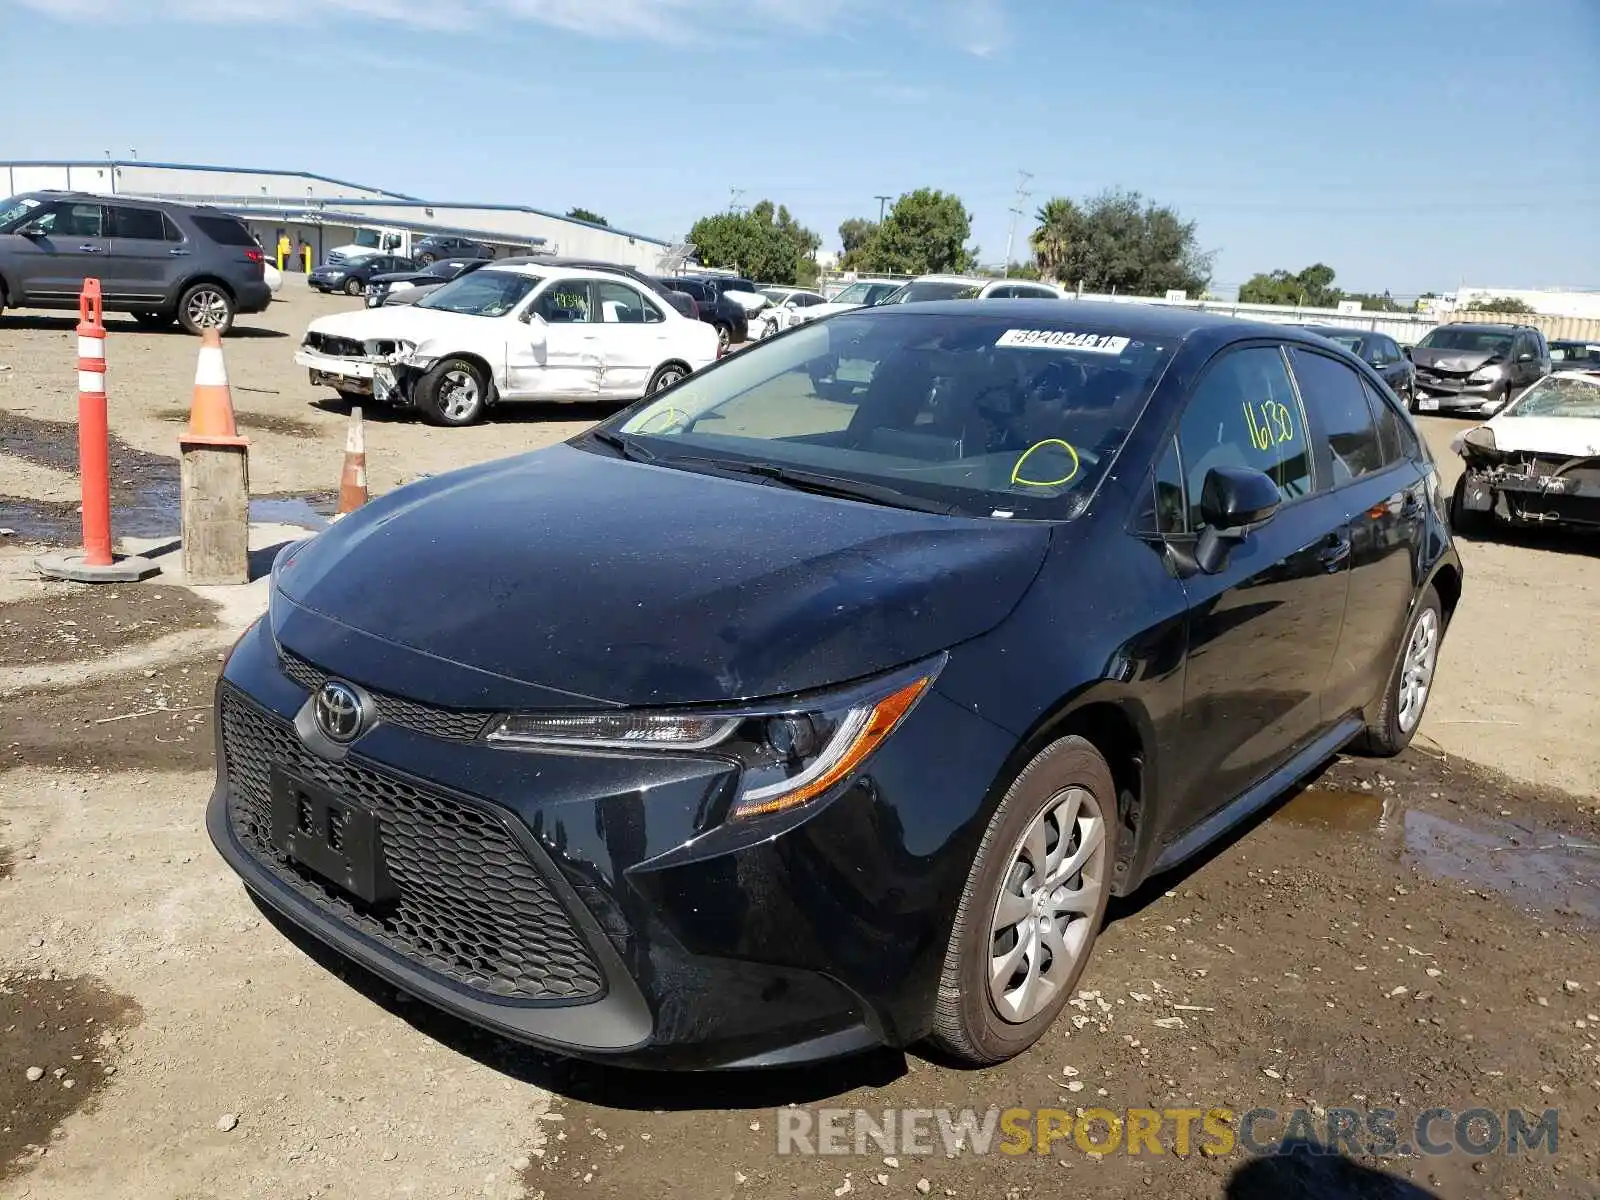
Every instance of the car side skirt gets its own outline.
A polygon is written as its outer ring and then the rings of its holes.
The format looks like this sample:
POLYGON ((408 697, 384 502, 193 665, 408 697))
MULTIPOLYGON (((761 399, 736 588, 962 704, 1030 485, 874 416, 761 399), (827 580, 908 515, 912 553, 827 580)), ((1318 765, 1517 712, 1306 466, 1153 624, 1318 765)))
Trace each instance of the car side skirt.
POLYGON ((1150 869, 1149 875, 1158 874, 1181 863, 1263 808, 1336 753, 1364 730, 1364 721, 1358 716, 1350 714, 1290 759, 1282 766, 1218 811, 1193 826, 1164 850, 1150 869))

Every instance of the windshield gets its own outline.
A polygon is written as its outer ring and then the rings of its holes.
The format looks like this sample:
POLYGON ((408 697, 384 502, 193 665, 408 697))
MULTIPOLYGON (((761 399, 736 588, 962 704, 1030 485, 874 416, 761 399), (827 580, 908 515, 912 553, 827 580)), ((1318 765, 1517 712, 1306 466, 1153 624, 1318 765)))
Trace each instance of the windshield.
POLYGON ((881 289, 884 285, 865 282, 858 282, 848 286, 832 298, 832 303, 845 304, 866 305, 871 303, 875 293, 875 289, 881 289))
POLYGON ((1456 325, 1437 328, 1433 330, 1420 341, 1419 347, 1424 349, 1449 350, 1476 353, 1509 354, 1514 335, 1499 331, 1476 328, 1469 325, 1456 325))
POLYGON ((41 206, 42 202, 34 197, 23 196, 8 199, 0 205, 0 233, 9 233, 15 227, 25 223, 32 213, 41 206))
POLYGON ((790 289, 778 288, 766 288, 761 290, 760 294, 776 304, 782 304, 789 296, 794 294, 790 289))
POLYGON ((1553 375, 1545 378, 1531 388, 1506 412, 1508 417, 1553 417, 1600 418, 1600 379, 1592 379, 1577 375, 1553 375))
POLYGON ((1346 334, 1329 331, 1321 333, 1324 337, 1349 350, 1353 353, 1359 354, 1363 339, 1359 333, 1346 334))
POLYGON ((1600 361, 1600 344, 1568 343, 1551 343, 1550 348, 1552 360, 1557 362, 1580 361, 1600 361))
POLYGON ((901 304, 928 301, 976 298, 981 288, 982 284, 957 281, 915 281, 903 286, 882 300, 882 304, 901 304))
POLYGON ((670 466, 675 458, 708 459, 737 471, 740 464, 760 463, 854 481, 974 515, 1066 518, 1088 498, 1122 444, 1173 349, 1169 343, 1146 340, 1127 330, 1080 330, 1046 320, 1021 330, 1007 317, 933 315, 868 309, 851 311, 743 351, 628 415, 614 430, 638 437, 639 447, 670 466))
POLYGON ((473 316, 500 317, 510 312, 544 280, 539 276, 495 270, 477 270, 444 284, 416 303, 416 307, 473 316))

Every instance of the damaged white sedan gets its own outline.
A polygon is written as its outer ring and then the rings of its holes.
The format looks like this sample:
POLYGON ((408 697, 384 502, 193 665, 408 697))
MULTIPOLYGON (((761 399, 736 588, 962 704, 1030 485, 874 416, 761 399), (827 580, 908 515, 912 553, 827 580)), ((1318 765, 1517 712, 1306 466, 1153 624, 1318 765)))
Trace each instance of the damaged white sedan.
POLYGON ((1484 532, 1494 520, 1526 525, 1551 523, 1579 528, 1600 529, 1600 371, 1559 371, 1543 378, 1486 424, 1469 429, 1452 441, 1452 447, 1466 465, 1452 498, 1451 512, 1453 528, 1468 535, 1484 532))
POLYGON ((711 326, 686 317, 624 273, 508 263, 475 271, 449 282, 411 306, 375 308, 323 317, 311 323, 294 361, 308 369, 313 386, 330 386, 348 399, 371 399, 413 409, 434 423, 459 427, 480 419, 491 404, 518 401, 632 401, 670 386, 718 358, 717 336, 711 326))

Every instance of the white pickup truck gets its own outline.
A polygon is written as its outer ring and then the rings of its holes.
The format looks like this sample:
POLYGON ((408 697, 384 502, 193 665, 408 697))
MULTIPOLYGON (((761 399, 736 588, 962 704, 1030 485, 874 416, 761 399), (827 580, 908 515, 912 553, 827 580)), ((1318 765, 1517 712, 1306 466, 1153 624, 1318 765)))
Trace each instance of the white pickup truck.
POLYGON ((357 228, 354 241, 328 250, 324 258, 327 263, 337 264, 352 256, 373 253, 388 253, 410 258, 412 237, 411 231, 399 229, 378 227, 374 228, 357 228))

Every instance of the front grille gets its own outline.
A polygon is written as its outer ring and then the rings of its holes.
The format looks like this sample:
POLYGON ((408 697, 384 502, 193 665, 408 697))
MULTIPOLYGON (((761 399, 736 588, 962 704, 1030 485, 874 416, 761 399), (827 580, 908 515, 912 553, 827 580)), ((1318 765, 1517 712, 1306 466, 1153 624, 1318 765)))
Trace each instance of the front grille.
POLYGON ((309 753, 287 722, 262 712, 224 685, 220 702, 230 827, 244 848, 274 876, 333 919, 365 935, 404 958, 468 990, 501 999, 582 1001, 599 995, 602 986, 601 972, 543 876, 496 815, 439 790, 395 776, 354 756, 336 764, 309 753), (284 856, 272 842, 270 771, 275 764, 368 810, 376 817, 386 867, 399 899, 373 907, 333 886, 284 856))
POLYGON ((367 356, 363 343, 354 339, 312 331, 307 333, 304 343, 308 348, 316 352, 339 357, 361 358, 367 356))
MULTIPOLYGON (((474 741, 481 735, 493 714, 489 712, 447 709, 420 703, 371 689, 366 689, 377 707, 380 720, 418 732, 450 741, 474 741)), ((280 650, 280 663, 285 674, 310 692, 316 692, 329 679, 329 674, 288 650, 280 650)))

